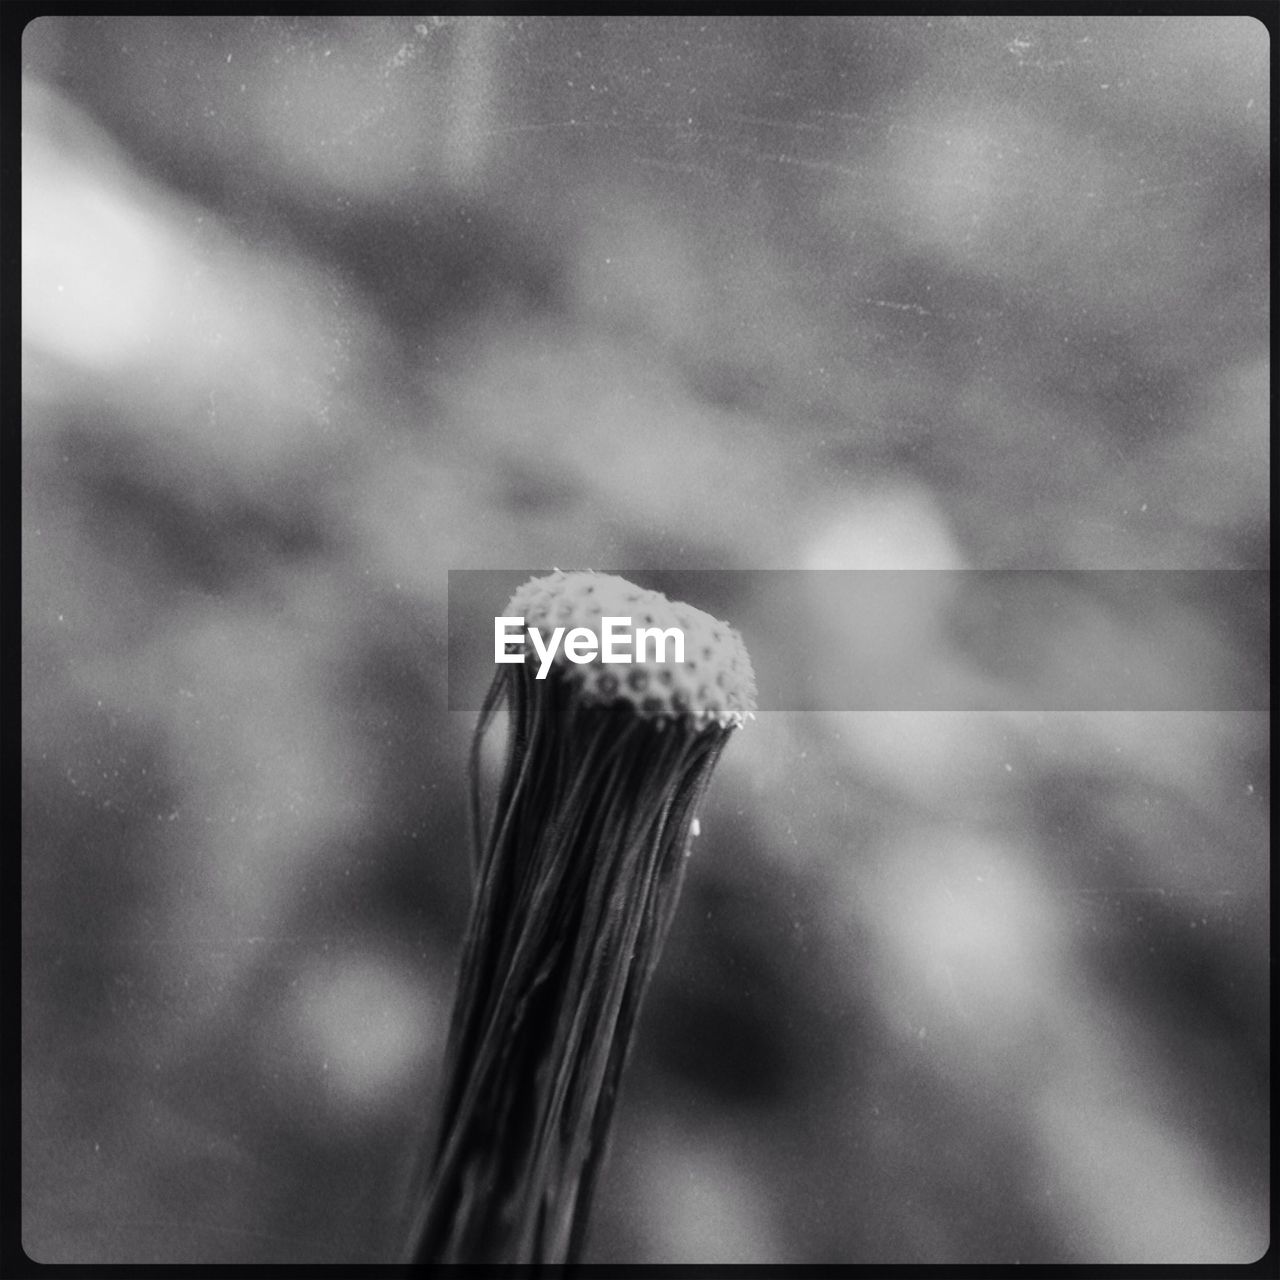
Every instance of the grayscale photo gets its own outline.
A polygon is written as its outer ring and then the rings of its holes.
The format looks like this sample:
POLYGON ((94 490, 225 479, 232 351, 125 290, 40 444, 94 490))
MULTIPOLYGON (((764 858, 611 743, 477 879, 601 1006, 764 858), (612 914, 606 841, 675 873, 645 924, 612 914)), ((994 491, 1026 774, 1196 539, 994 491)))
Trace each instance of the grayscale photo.
POLYGON ((383 1265, 406 1277, 440 1264, 1270 1266, 1270 29, 1254 16, 132 16, 45 12, 5 19, 14 97, 15 406, 20 403, 20 890, 16 924, 20 1178, 3 1273, 33 1276, 41 1266, 383 1265))

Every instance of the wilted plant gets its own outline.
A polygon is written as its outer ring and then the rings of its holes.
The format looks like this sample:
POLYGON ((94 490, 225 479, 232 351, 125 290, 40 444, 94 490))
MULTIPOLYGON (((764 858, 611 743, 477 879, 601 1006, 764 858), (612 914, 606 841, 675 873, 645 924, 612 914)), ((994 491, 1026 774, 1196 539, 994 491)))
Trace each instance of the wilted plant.
POLYGON ((698 802, 730 733, 754 712, 755 685, 750 661, 738 634, 709 615, 608 574, 557 572, 521 586, 505 611, 545 634, 578 626, 599 632, 603 617, 629 615, 639 625, 682 630, 686 658, 573 665, 561 651, 542 680, 525 639, 519 664, 500 665, 480 713, 471 755, 471 814, 476 883, 446 1055, 441 1123, 428 1191, 417 1231, 416 1261, 560 1263, 578 1259, 638 1012, 676 906, 698 802), (481 752, 485 734, 504 705, 509 719, 507 758, 487 832, 481 816, 481 752))

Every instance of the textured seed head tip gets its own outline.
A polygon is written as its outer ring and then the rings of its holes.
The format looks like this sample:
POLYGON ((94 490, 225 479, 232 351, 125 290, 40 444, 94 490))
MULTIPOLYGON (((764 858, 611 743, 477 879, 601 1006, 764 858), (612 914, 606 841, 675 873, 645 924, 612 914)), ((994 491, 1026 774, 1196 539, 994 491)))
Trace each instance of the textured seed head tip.
MULTIPOLYGON (((632 628, 679 628, 684 634, 684 662, 676 663, 669 639, 660 662, 651 641, 645 645, 644 661, 637 661, 633 645, 627 644, 632 662, 611 663, 599 658, 579 666, 565 656, 563 643, 556 651, 553 669, 578 684, 581 698, 592 703, 628 702, 645 719, 689 717, 696 723, 738 727, 756 711, 756 685, 750 660, 739 633, 705 612, 640 587, 616 575, 588 571, 566 572, 558 570, 545 577, 532 579, 518 589, 504 612, 547 634, 562 625, 566 635, 575 627, 587 627, 600 639, 602 617, 630 617, 632 628)), ((532 659, 533 649, 526 637, 525 655, 532 659)))

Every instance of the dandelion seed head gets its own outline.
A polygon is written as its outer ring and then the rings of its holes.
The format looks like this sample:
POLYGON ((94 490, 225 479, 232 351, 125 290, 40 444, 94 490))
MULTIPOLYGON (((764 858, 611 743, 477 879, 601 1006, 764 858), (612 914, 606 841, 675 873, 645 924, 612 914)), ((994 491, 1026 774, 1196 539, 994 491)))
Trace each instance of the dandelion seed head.
MULTIPOLYGON (((585 627, 601 642, 602 618, 627 617, 638 627, 679 630, 683 633, 685 661, 676 663, 670 643, 656 653, 653 644, 625 666, 600 660, 574 668, 561 647, 552 663, 559 676, 573 679, 583 702, 596 704, 629 703, 643 719, 690 717, 695 723, 739 727, 755 714, 756 688, 753 668, 741 636, 727 624, 690 605, 672 601, 659 592, 642 588, 619 576, 600 572, 556 570, 548 576, 531 579, 518 589, 507 606, 506 615, 523 617, 527 626, 543 629, 585 627)), ((533 658, 532 647, 524 641, 526 657, 533 658)))
POLYGON ((499 663, 477 722, 470 767, 473 868, 476 880, 446 1058, 438 1142, 414 1234, 416 1262, 574 1263, 581 1253, 594 1185, 603 1160, 612 1110, 643 997, 673 917, 697 822, 696 811, 726 743, 755 707, 754 675, 741 638, 725 623, 612 575, 559 571, 523 584, 501 620, 524 619, 524 662, 499 663), (507 759, 487 823, 480 765, 487 731, 505 710, 507 759), (685 652, 678 654, 674 634, 665 648, 623 653, 604 642, 626 635, 602 619, 631 619, 633 645, 640 650, 638 627, 678 628, 685 652), (571 658, 554 643, 578 626, 597 638, 571 658))

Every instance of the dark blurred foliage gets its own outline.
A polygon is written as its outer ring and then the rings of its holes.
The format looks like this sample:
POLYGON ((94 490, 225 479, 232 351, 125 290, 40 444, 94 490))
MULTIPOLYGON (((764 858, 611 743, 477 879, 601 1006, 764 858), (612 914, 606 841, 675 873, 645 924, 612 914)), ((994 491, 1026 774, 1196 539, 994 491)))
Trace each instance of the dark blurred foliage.
MULTIPOLYGON (((463 781, 471 717, 447 711, 445 580, 448 568, 1268 568, 1268 33, 1250 18, 83 18, 40 18, 24 35, 23 1243, 42 1262, 361 1262, 398 1256, 412 1163, 428 1134, 467 898, 463 781)), ((732 741, 706 803, 689 883, 640 1028, 588 1256, 615 1261, 1246 1261, 1267 1246, 1269 748, 1262 712, 765 714, 732 741)), ((964 681, 982 674, 938 601, 888 623, 836 617, 815 597, 794 635, 832 635, 964 681)), ((1068 633, 1024 610, 1000 650, 1065 662, 1111 615, 1085 600, 1068 633)), ((705 600, 751 637, 768 599, 705 600)), ((1181 601, 1170 624, 1215 635, 1211 598, 1181 601)))

